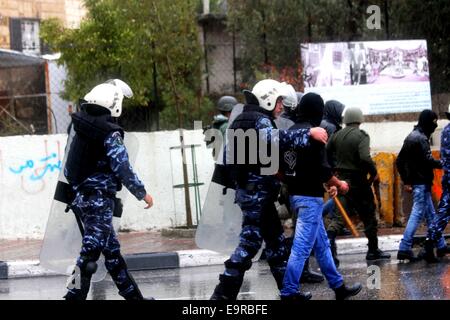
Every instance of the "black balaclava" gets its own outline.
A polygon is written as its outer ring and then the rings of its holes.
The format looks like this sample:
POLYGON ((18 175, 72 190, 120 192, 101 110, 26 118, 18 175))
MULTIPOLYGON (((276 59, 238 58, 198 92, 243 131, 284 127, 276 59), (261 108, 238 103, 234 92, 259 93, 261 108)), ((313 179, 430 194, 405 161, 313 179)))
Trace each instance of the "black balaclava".
POLYGON ((308 93, 303 96, 297 109, 297 116, 299 122, 309 122, 314 128, 320 125, 323 116, 324 106, 324 102, 320 95, 313 93, 308 93))
POLYGON ((437 127, 437 123, 436 121, 438 118, 436 113, 431 110, 426 109, 421 112, 419 118, 418 123, 418 127, 420 127, 427 137, 430 137, 437 127))
POLYGON ((341 127, 342 123, 342 114, 345 107, 342 103, 336 100, 330 100, 325 103, 324 112, 323 118, 336 126, 341 127))

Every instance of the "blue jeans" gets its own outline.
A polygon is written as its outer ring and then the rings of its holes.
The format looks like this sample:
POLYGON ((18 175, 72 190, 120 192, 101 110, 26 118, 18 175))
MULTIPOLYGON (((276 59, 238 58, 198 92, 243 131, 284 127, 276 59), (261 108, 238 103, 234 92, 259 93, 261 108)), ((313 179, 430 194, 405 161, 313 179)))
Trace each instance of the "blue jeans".
MULTIPOLYGON (((431 186, 425 185, 413 185, 413 205, 411 213, 409 219, 403 235, 403 238, 400 243, 399 250, 404 251, 410 251, 412 248, 414 235, 417 229, 422 222, 425 217, 428 229, 429 228, 434 219, 436 215, 431 193, 431 186)), ((446 246, 445 238, 441 237, 438 242, 437 247, 442 248, 446 246)))
POLYGON ((281 296, 287 296, 296 294, 299 290, 299 280, 306 260, 310 255, 312 249, 314 249, 316 259, 320 267, 321 271, 325 276, 331 289, 339 288, 343 283, 343 279, 337 270, 333 260, 330 248, 330 244, 326 233, 322 217, 323 201, 322 197, 290 196, 291 207, 297 212, 298 219, 295 232, 295 236, 285 275, 283 281, 283 287, 281 291, 281 296))

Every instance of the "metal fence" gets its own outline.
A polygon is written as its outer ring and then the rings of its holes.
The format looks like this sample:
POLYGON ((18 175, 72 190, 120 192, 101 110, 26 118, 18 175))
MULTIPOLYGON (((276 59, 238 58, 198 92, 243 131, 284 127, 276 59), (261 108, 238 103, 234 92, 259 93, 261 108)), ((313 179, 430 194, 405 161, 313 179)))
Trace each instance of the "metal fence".
POLYGON ((64 68, 57 65, 55 60, 49 60, 7 50, 0 50, 0 135, 30 134, 65 133, 70 121, 69 112, 72 104, 60 98, 66 76, 64 68))

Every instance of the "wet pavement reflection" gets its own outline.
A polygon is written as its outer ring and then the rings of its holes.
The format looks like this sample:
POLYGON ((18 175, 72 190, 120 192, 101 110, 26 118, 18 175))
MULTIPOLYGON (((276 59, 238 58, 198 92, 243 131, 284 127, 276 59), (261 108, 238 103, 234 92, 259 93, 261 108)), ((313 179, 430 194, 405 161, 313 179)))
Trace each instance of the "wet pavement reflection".
MULTIPOLYGON (((357 255, 344 255, 340 256, 341 263, 340 270, 348 284, 359 281, 363 286, 361 293, 352 299, 373 300, 431 300, 450 299, 450 270, 449 257, 444 258, 439 264, 428 264, 423 261, 412 263, 401 263, 394 258, 390 260, 367 263, 363 254, 357 255)), ((169 300, 209 299, 218 280, 218 276, 223 270, 223 266, 212 266, 132 272, 144 295, 169 300)), ((0 300, 11 299, 61 299, 65 292, 66 277, 47 277, 0 280, 0 300)), ((279 299, 276 285, 265 262, 254 263, 251 270, 247 272, 238 299, 243 300, 268 299, 268 300, 279 299)), ((89 299, 108 300, 121 299, 109 275, 104 281, 93 284, 89 299)), ((322 300, 334 299, 334 295, 325 282, 320 284, 306 284, 301 289, 305 291, 311 291, 313 299, 322 300)), ((311 259, 311 268, 318 269, 315 259, 311 259)), ((395 258, 396 252, 391 253, 395 258)))

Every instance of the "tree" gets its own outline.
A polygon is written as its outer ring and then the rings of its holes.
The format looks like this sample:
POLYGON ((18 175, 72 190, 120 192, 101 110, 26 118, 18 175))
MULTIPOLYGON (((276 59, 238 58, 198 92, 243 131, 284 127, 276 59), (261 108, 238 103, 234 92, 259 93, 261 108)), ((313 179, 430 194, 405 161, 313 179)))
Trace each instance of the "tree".
MULTIPOLYGON (((302 70, 300 60, 300 44, 304 42, 335 41, 349 41, 348 32, 353 1, 319 0, 314 1, 300 0, 286 0, 282 1, 262 0, 251 0, 247 1, 229 0, 229 14, 228 27, 230 31, 235 31, 241 41, 242 66, 247 66, 242 70, 243 82, 253 82, 267 76, 275 77, 291 83, 298 89, 302 89, 303 83, 301 76, 302 70)), ((359 21, 363 18, 359 16, 359 21)))
POLYGON ((390 3, 390 15, 392 30, 392 38, 397 39, 426 39, 428 46, 428 56, 430 65, 431 85, 432 93, 445 93, 449 92, 450 82, 450 25, 447 20, 450 15, 450 8, 447 0, 399 0, 390 3))
POLYGON ((64 98, 76 101, 97 84, 111 78, 120 78, 129 83, 134 92, 134 97, 125 103, 125 113, 128 107, 145 107, 157 113, 161 110, 161 128, 170 129, 178 127, 177 115, 173 106, 175 102, 168 70, 164 62, 166 54, 170 57, 171 65, 175 75, 175 80, 182 102, 181 114, 183 127, 192 128, 194 120, 204 119, 211 107, 210 101, 201 95, 201 65, 202 53, 198 38, 195 14, 197 2, 193 0, 132 0, 128 1, 112 0, 85 0, 85 6, 88 13, 78 29, 73 30, 63 28, 60 21, 53 19, 45 20, 42 25, 41 34, 43 39, 53 51, 61 52, 60 63, 64 64, 69 72, 65 85, 64 98), (155 4, 165 29, 160 30, 155 23, 157 18, 154 8, 155 4))
POLYGON ((44 22, 42 28, 42 38, 55 50, 61 52, 60 63, 64 63, 68 71, 68 77, 65 84, 65 98, 76 100, 97 84, 111 78, 119 78, 129 83, 135 93, 129 104, 155 109, 155 102, 160 100, 165 107, 161 113, 162 127, 168 129, 179 128, 181 149, 187 223, 188 227, 192 226, 187 170, 184 151, 183 127, 193 127, 193 120, 201 120, 210 114, 206 110, 212 106, 201 94, 201 70, 200 65, 202 57, 198 36, 195 15, 197 2, 192 0, 132 0, 128 1, 114 0, 85 0, 88 13, 87 19, 82 22, 79 29, 74 30, 64 29, 59 21, 53 19, 44 22))

